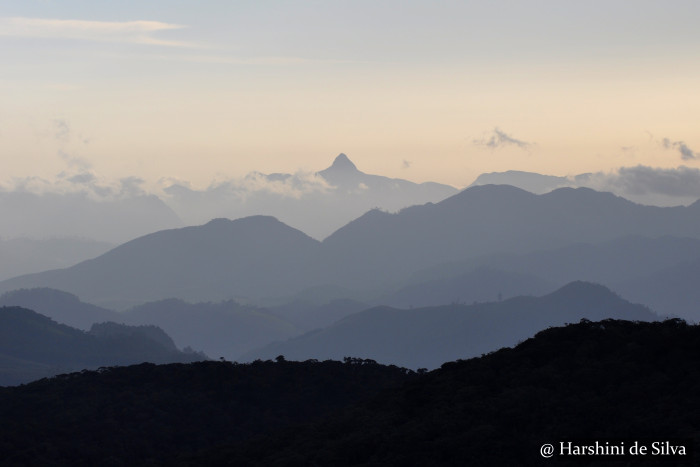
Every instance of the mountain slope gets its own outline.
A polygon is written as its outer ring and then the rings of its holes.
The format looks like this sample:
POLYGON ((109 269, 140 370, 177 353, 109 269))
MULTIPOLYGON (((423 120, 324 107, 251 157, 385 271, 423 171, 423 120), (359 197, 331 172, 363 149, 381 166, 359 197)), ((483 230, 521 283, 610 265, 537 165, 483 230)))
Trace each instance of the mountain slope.
POLYGON ((286 224, 301 230, 315 238, 323 239, 348 222, 375 207, 393 211, 416 204, 440 201, 456 193, 457 189, 447 185, 435 183, 415 183, 405 180, 363 173, 345 154, 339 154, 329 167, 314 174, 295 173, 249 174, 244 180, 224 182, 204 190, 195 190, 183 185, 174 185, 166 189, 165 201, 189 224, 200 224, 216 217, 237 218, 260 214, 274 216, 286 224))
POLYGON ((700 328, 677 321, 646 323, 608 320, 599 322, 586 322, 545 330, 512 349, 503 349, 477 359, 447 363, 438 369, 320 422, 247 443, 212 449, 206 454, 184 459, 181 465, 291 465, 322 465, 345 466, 355 465, 544 466, 612 465, 695 466, 700 448, 700 400, 695 396, 700 389, 700 328), (595 440, 604 446, 625 444, 625 456, 562 456, 561 444, 595 446, 595 440), (648 448, 645 456, 629 455, 629 448, 635 442, 648 448), (543 458, 540 451, 544 444, 554 445, 553 458, 543 458), (672 456, 665 441, 679 449, 672 456), (658 450, 652 454, 654 441, 658 450), (662 456, 660 446, 667 448, 662 456))
POLYGON ((638 205, 608 193, 600 193, 587 189, 559 189, 544 195, 535 195, 513 187, 488 185, 470 188, 439 203, 413 206, 394 214, 373 210, 340 229, 321 243, 271 217, 257 216, 234 220, 217 219, 201 226, 156 232, 124 244, 99 257, 65 269, 24 276, 0 282, 0 292, 21 288, 50 287, 76 294, 86 301, 114 309, 124 309, 147 302, 172 297, 195 302, 234 299, 248 302, 260 299, 289 296, 302 290, 322 286, 341 287, 351 290, 384 290, 408 279, 415 271, 444 263, 498 253, 523 254, 538 250, 559 248, 576 243, 599 243, 630 235, 654 237, 665 235, 700 238, 700 203, 685 207, 663 208, 638 205))
POLYGON ((202 351, 213 358, 223 357, 230 360, 236 360, 243 353, 271 342, 285 339, 299 334, 296 328, 286 320, 263 309, 239 304, 233 301, 226 301, 218 303, 200 303, 192 304, 176 299, 167 299, 138 306, 120 314, 118 321, 131 325, 155 325, 161 328, 171 336, 179 347, 190 347, 202 351))
POLYGON ((472 465, 495 466, 583 465, 696 465, 700 427, 700 328, 675 321, 648 323, 609 320, 598 322, 583 322, 541 332, 512 349, 503 349, 479 358, 447 363, 423 376, 353 358, 340 362, 256 362, 247 366, 221 362, 204 362, 187 365, 142 365, 66 375, 14 388, 0 388, 0 449, 5 455, 3 462, 14 465, 94 465, 109 462, 113 465, 234 465, 257 466, 284 465, 472 465), (542 444, 587 440, 613 443, 622 440, 643 443, 666 439, 684 447, 687 455, 603 459, 559 456, 543 460, 540 454, 542 444))
POLYGON ((192 454, 205 448, 246 439, 317 419, 414 377, 403 369, 373 365, 359 365, 336 362, 310 362, 300 363, 279 361, 240 365, 227 362, 201 362, 188 365, 177 364, 156 366, 147 364, 66 375, 17 388, 0 388, 0 449, 4 454, 3 463, 13 465, 173 465, 172 456, 185 453, 192 454))
POLYGON ((19 289, 10 291, 0 295, 0 306, 17 306, 33 310, 58 322, 78 329, 89 330, 93 324, 108 321, 120 321, 120 313, 83 302, 75 295, 55 289, 45 288, 36 288, 32 289, 19 289))
POLYGON ((243 359, 271 358, 278 354, 294 360, 319 359, 341 359, 347 355, 373 359, 381 363, 392 364, 413 368, 423 367, 434 368, 446 361, 476 356, 506 346, 511 346, 542 329, 584 319, 597 320, 609 318, 650 321, 659 318, 645 307, 629 303, 602 286, 583 282, 574 282, 550 294, 540 297, 518 297, 498 302, 469 305, 454 305, 403 310, 387 307, 376 307, 349 316, 324 329, 313 331, 287 341, 271 344, 258 351, 246 354, 243 359))
POLYGON ((302 286, 309 273, 307 269, 313 266, 318 242, 270 217, 256 216, 237 220, 216 219, 202 226, 160 231, 128 242, 94 259, 83 262, 69 268, 18 277, 0 283, 0 292, 21 288, 48 287, 66 291, 79 296, 84 300, 111 308, 122 309, 149 301, 172 297, 195 301, 230 299, 236 296, 283 294, 302 286))
POLYGON ((0 385, 13 385, 60 373, 103 366, 124 365, 148 361, 156 363, 179 362, 188 362, 203 359, 201 355, 183 353, 177 350, 170 339, 159 329, 152 327, 130 327, 109 323, 94 326, 88 333, 58 323, 33 311, 18 307, 1 307, 0 312, 0 385))
POLYGON ((474 186, 439 203, 407 208, 395 214, 373 210, 342 228, 323 241, 328 280, 354 287, 386 284, 387 278, 402 279, 412 272, 435 264, 495 253, 524 253, 540 249, 552 249, 580 242, 595 243, 608 241, 627 235, 657 236, 666 235, 700 238, 700 204, 683 207, 664 208, 638 205, 608 193, 601 193, 588 189, 559 189, 543 195, 536 195, 511 186, 474 186), (343 264, 344 268, 332 269, 333 264, 343 264))

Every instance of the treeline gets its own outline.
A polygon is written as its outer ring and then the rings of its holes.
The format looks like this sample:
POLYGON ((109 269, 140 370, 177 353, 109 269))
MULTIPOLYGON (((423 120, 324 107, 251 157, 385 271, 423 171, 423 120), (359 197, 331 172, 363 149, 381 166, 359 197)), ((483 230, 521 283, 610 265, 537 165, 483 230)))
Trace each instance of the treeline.
POLYGON ((416 373, 393 366, 382 366, 367 360, 288 362, 280 358, 276 361, 258 361, 246 365, 222 361, 164 365, 144 364, 126 367, 112 367, 61 375, 17 387, 0 388, 0 447, 5 465, 141 465, 161 462, 170 455, 191 454, 202 449, 243 440, 292 425, 311 421, 415 377, 416 373))
MULTIPOLYGON (((478 358, 448 363, 423 375, 361 359, 319 362, 259 361, 245 365, 226 362, 137 366, 66 375, 0 391, 0 449, 9 465, 286 465, 424 465, 519 466, 544 465, 539 449, 542 444, 570 440, 685 440, 687 455, 677 459, 645 458, 640 465, 697 465, 700 413, 700 328, 677 320, 648 323, 609 320, 597 322, 584 322, 545 330, 512 349, 502 349, 478 358)), ((565 459, 554 457, 546 465, 619 465, 615 461, 591 459, 565 459)))

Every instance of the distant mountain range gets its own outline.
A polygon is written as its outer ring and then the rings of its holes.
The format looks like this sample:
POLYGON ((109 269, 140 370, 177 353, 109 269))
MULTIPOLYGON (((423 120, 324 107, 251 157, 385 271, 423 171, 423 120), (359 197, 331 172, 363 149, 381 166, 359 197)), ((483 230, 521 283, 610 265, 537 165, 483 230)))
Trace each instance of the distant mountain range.
POLYGON ((232 298, 248 302, 271 297, 283 297, 311 287, 332 285, 359 290, 385 290, 406 281, 417 271, 444 263, 500 253, 526 254, 537 250, 563 248, 576 243, 600 243, 631 235, 652 237, 669 236, 700 238, 700 202, 687 206, 663 208, 639 205, 610 194, 586 189, 559 189, 543 195, 537 195, 509 186, 488 185, 469 188, 439 203, 411 207, 394 214, 373 210, 348 224, 320 242, 270 217, 256 216, 233 221, 218 219, 201 226, 161 231, 128 242, 96 258, 65 269, 23 276, 0 282, 1 292, 22 288, 48 287, 70 292, 89 302, 115 309, 125 309, 142 303, 174 297, 190 301, 220 301, 232 298))
POLYGON ((336 157, 331 166, 314 174, 294 174, 278 173, 270 174, 252 173, 245 180, 237 182, 232 181, 220 183, 205 190, 194 190, 182 185, 174 185, 166 189, 165 202, 188 224, 200 224, 217 217, 236 218, 254 215, 267 215, 275 217, 286 224, 300 230, 317 239, 322 239, 351 220, 376 207, 393 212, 411 205, 440 201, 456 193, 457 189, 447 185, 430 182, 418 184, 405 180, 369 174, 360 171, 346 155, 342 153, 336 157))
POLYGON ((646 307, 629 303, 602 286, 583 282, 574 282, 550 294, 540 297, 517 297, 499 302, 465 305, 456 304, 438 307, 403 309, 379 307, 352 314, 325 328, 316 330, 286 341, 271 344, 260 350, 251 352, 241 357, 244 361, 273 358, 279 354, 294 360, 319 359, 341 359, 346 356, 372 359, 381 363, 397 365, 415 369, 420 367, 435 368, 446 361, 477 356, 507 346, 512 346, 545 328, 582 320, 621 319, 637 321, 651 321, 660 319, 646 307))
MULTIPOLYGON (((0 296, 0 306, 19 306, 33 310, 60 323, 84 330, 92 330, 96 324, 106 322, 120 323, 131 326, 156 326, 165 331, 179 348, 190 347, 216 358, 234 359, 243 353, 275 341, 298 335, 301 331, 279 314, 258 307, 242 305, 230 300, 218 303, 187 303, 181 300, 169 299, 142 304, 121 313, 83 302, 77 296, 58 290, 46 288, 13 290, 0 296)), ((315 308, 303 308, 310 311, 315 308)))
POLYGON ((160 363, 189 362, 206 359, 205 355, 194 353, 185 353, 178 350, 171 339, 161 330, 153 326, 130 327, 113 323, 94 324, 88 333, 56 322, 47 317, 30 310, 19 307, 1 307, 0 312, 0 386, 25 383, 43 377, 86 369, 94 369, 103 366, 125 365, 146 362, 160 363))
MULTIPOLYGON (((160 230, 203 224, 215 218, 239 218, 256 215, 270 215, 320 241, 352 220, 375 208, 393 213, 410 206, 439 202, 457 193, 457 188, 432 182, 420 183, 363 173, 345 154, 340 154, 328 168, 314 173, 251 173, 243 179, 217 182, 205 189, 196 189, 183 182, 174 182, 157 195, 147 193, 129 181, 122 181, 122 188, 117 190, 88 183, 76 192, 47 192, 39 194, 20 189, 0 192, 0 215, 4 219, 0 232, 0 275, 0 279, 57 268, 67 267, 105 252, 109 244, 121 243, 160 230)), ((683 167, 665 170, 639 166, 621 169, 614 174, 596 173, 565 177, 518 171, 497 172, 480 175, 469 187, 508 184, 539 195, 563 187, 587 187, 612 192, 640 203, 667 206, 692 203, 700 197, 700 170, 683 167)))

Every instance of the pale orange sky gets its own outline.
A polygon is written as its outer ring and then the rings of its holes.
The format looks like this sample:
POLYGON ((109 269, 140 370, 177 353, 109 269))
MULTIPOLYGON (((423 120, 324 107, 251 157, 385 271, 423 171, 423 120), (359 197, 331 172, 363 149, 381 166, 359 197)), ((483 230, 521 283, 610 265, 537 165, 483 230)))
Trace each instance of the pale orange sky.
POLYGON ((213 180, 242 176, 251 171, 274 172, 316 171, 325 168, 340 151, 346 153, 362 171, 418 181, 436 181, 464 187, 481 173, 514 169, 561 175, 608 170, 641 164, 655 167, 700 166, 700 92, 696 91, 700 67, 700 6, 695 2, 596 2, 580 5, 540 0, 535 11, 517 2, 445 2, 433 7, 430 2, 298 2, 288 3, 231 2, 179 2, 180 8, 166 8, 168 2, 128 2, 107 6, 84 1, 30 2, 0 7, 0 94, 0 138, 1 182, 35 175, 46 179, 87 172, 109 180, 135 175, 152 184, 167 176, 206 186, 213 180), (492 140, 497 129, 510 140, 492 140), (694 157, 681 158, 681 143, 694 157))

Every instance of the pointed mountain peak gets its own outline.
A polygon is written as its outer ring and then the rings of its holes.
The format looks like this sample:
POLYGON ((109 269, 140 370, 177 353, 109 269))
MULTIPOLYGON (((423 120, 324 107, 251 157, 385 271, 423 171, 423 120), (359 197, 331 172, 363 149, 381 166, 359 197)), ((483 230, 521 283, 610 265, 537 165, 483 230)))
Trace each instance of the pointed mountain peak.
POLYGON ((348 170, 357 171, 357 169, 353 162, 343 153, 340 153, 335 159, 331 167, 330 168, 338 170, 348 170))

